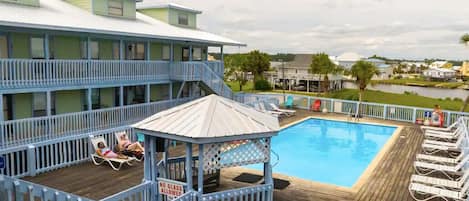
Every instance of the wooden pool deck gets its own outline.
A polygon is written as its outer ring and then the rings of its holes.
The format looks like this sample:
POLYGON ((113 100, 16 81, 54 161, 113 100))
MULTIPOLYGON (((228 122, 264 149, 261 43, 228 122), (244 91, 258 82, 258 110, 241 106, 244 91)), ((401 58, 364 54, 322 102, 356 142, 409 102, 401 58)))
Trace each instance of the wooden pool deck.
MULTIPOLYGON (((412 164, 416 153, 420 152, 420 146, 423 140, 423 136, 418 128, 411 124, 373 119, 366 119, 361 121, 399 125, 403 127, 402 131, 376 166, 369 174, 369 178, 358 188, 352 189, 323 184, 286 176, 274 174, 274 178, 291 183, 286 188, 274 191, 274 200, 279 201, 295 200, 302 201, 331 201, 335 200, 380 201, 399 201, 412 200, 408 191, 409 180, 413 170, 412 164)), ((131 167, 125 167, 117 172, 105 165, 97 167, 90 162, 31 177, 25 178, 27 180, 93 199, 101 199, 141 183, 143 176, 143 162, 131 167)), ((241 168, 230 168, 222 170, 220 187, 216 190, 223 190, 252 185, 247 183, 234 181, 233 179, 243 173, 259 174, 261 173, 241 168)), ((286 125, 309 116, 318 117, 323 117, 346 120, 346 116, 340 115, 312 113, 308 111, 298 110, 297 116, 282 120, 280 125, 286 125)), ((170 151, 172 156, 177 156, 183 154, 183 146, 170 151)))

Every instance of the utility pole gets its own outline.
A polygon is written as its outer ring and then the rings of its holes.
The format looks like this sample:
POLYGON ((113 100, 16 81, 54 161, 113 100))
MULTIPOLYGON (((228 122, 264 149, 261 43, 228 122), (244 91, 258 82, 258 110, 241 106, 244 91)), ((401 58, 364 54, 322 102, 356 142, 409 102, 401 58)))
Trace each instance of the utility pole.
POLYGON ((285 89, 285 84, 286 86, 285 81, 285 63, 283 59, 279 59, 279 62, 282 62, 282 86, 283 100, 284 104, 286 102, 285 89))

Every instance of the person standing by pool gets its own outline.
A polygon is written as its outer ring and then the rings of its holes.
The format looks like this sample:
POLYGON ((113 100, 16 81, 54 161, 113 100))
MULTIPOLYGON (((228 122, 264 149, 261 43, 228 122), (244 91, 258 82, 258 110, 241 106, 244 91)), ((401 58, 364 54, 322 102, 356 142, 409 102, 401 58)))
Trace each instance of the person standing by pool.
POLYGON ((443 113, 440 106, 437 103, 434 107, 433 114, 432 112, 431 124, 435 126, 440 126, 440 128, 443 124, 443 113))

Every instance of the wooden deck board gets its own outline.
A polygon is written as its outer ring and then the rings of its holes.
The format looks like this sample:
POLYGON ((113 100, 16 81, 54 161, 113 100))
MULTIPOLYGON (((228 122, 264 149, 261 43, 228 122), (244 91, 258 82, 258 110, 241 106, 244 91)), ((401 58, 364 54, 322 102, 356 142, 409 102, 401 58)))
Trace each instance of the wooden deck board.
MULTIPOLYGON (((390 149, 383 157, 374 170, 370 175, 369 179, 356 191, 340 187, 331 186, 287 176, 274 174, 274 178, 288 180, 291 184, 286 189, 274 191, 274 200, 283 201, 291 200, 306 201, 312 200, 317 201, 349 200, 366 201, 399 201, 412 200, 409 194, 408 189, 409 180, 411 175, 414 171, 412 166, 416 153, 420 152, 420 146, 423 140, 423 136, 418 128, 410 124, 372 119, 365 120, 380 123, 397 124, 405 127, 390 149)), ((106 165, 96 166, 90 162, 31 177, 25 179, 27 180, 93 199, 100 199, 139 184, 142 180, 143 176, 143 163, 139 163, 132 167, 125 167, 120 171, 114 171, 106 165)), ((244 172, 258 174, 262 174, 260 172, 241 168, 230 168, 222 170, 221 184, 218 190, 225 190, 252 185, 250 184, 233 181, 233 178, 244 172)), ((311 112, 299 110, 295 117, 281 120, 281 125, 287 125, 308 116, 323 116, 346 119, 346 117, 340 115, 312 113, 311 112)), ((176 156, 184 153, 184 146, 181 146, 171 151, 171 155, 176 156)))

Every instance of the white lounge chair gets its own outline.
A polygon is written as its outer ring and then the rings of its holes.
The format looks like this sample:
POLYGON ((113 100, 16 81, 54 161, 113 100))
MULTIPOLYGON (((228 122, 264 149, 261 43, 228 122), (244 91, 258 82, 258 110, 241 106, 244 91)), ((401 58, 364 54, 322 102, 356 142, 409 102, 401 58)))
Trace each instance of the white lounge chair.
POLYGON ((424 140, 424 142, 422 145, 423 151, 424 153, 432 155, 439 152, 446 152, 450 154, 451 156, 455 156, 450 152, 461 152, 461 146, 463 143, 464 139, 466 139, 464 135, 460 135, 457 141, 453 143, 454 142, 446 142, 434 140, 424 140))
POLYGON ((282 112, 287 114, 288 115, 295 115, 296 111, 294 110, 285 109, 281 109, 276 105, 273 103, 268 104, 271 106, 274 111, 282 112))
POLYGON ((108 147, 104 137, 100 136, 95 137, 91 136, 90 135, 90 140, 96 153, 91 154, 91 156, 92 160, 95 165, 100 165, 106 162, 111 166, 111 168, 117 171, 121 168, 123 164, 128 164, 126 165, 132 166, 132 162, 136 160, 134 159, 136 158, 130 157, 126 159, 110 158, 99 156, 96 152, 98 148, 98 143, 100 142, 104 143, 105 146, 108 147), (116 167, 115 163, 116 164, 118 165, 116 167))
POLYGON ((447 189, 447 188, 430 185, 421 184, 421 183, 412 182, 409 186, 409 191, 414 200, 423 201, 431 200, 436 198, 440 198, 447 201, 450 199, 453 200, 466 200, 467 198, 467 192, 469 188, 469 186, 468 182, 465 182, 462 188, 454 190, 447 189), (421 199, 416 197, 416 194, 425 195, 429 195, 425 198, 421 199))
POLYGON ((441 127, 427 126, 423 126, 419 127, 425 132, 426 131, 449 131, 447 132, 451 131, 456 128, 459 127, 459 123, 457 120, 456 122, 447 127, 443 128, 441 127))
POLYGON ((444 174, 449 179, 454 180, 454 176, 456 176, 461 175, 462 170, 466 164, 469 160, 469 156, 466 155, 459 163, 450 165, 438 164, 426 162, 419 161, 415 161, 414 164, 414 168, 417 174, 422 175, 428 175, 437 172, 444 174))
POLYGON ((462 153, 457 156, 458 157, 453 158, 449 157, 438 156, 423 154, 417 154, 416 159, 418 161, 435 163, 440 164, 456 164, 460 162, 463 159, 464 153, 462 153))
POLYGON ((463 187, 464 183, 466 183, 468 178, 469 178, 469 171, 465 169, 463 176, 456 180, 451 180, 433 177, 429 176, 417 175, 415 174, 411 176, 411 183, 420 183, 429 185, 442 187, 444 188, 459 189, 463 187))
POLYGON ((271 114, 272 115, 278 118, 279 117, 280 117, 285 114, 281 112, 271 111, 266 110, 263 104, 264 103, 260 103, 253 105, 256 107, 254 108, 262 112, 271 114))
MULTIPOLYGON (((125 132, 115 132, 114 134, 116 139, 119 145, 121 142, 121 136, 123 135, 127 135, 127 132, 123 131, 125 132)), ((132 157, 130 158, 134 158, 136 161, 141 162, 143 158, 139 159, 136 157, 132 157)), ((123 151, 121 150, 120 150, 118 151, 123 151)))
POLYGON ((451 132, 435 131, 429 131, 424 134, 426 138, 431 139, 439 139, 447 141, 455 139, 462 135, 464 130, 462 129, 464 128, 460 127, 455 130, 451 132))
POLYGON ((430 133, 444 135, 456 135, 458 131, 463 130, 461 129, 465 129, 462 127, 457 127, 456 129, 448 131, 444 131, 430 130, 426 130, 425 133, 430 133))

